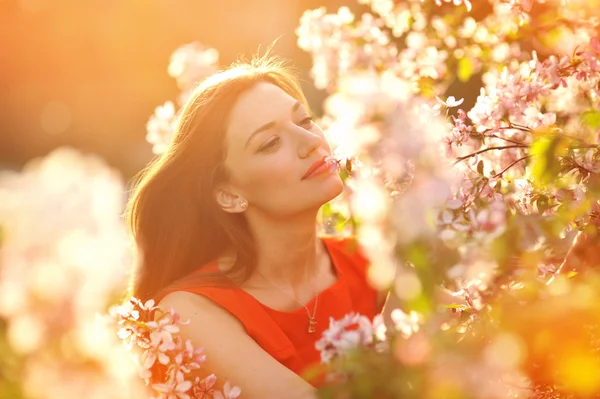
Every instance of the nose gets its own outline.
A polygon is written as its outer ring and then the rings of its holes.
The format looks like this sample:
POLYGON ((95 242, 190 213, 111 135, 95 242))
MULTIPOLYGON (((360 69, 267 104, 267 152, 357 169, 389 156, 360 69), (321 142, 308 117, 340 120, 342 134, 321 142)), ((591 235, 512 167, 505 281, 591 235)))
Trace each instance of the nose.
POLYGON ((312 153, 320 147, 323 141, 322 137, 318 134, 312 132, 301 127, 296 127, 298 146, 298 156, 302 159, 308 158, 312 153))

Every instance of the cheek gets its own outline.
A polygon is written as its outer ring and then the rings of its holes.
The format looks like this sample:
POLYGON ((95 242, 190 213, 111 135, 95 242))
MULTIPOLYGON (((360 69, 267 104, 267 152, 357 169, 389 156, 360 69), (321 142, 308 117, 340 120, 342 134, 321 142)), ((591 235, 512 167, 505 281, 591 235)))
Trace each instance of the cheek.
POLYGON ((294 164, 289 156, 270 156, 270 157, 252 162, 245 165, 240 176, 240 184, 249 197, 262 198, 273 195, 277 192, 279 196, 282 192, 289 191, 294 184, 294 182, 299 183, 297 165, 294 164))

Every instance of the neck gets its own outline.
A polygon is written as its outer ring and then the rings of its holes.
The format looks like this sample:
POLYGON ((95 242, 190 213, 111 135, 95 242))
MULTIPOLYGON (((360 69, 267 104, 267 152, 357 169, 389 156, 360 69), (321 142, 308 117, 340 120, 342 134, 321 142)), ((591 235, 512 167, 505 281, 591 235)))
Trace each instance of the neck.
POLYGON ((254 238, 257 252, 257 259, 256 272, 252 275, 251 280, 259 276, 286 286, 299 286, 313 280, 318 271, 320 261, 325 252, 321 242, 316 235, 316 211, 290 218, 276 219, 259 214, 247 212, 247 218, 249 227, 254 238))

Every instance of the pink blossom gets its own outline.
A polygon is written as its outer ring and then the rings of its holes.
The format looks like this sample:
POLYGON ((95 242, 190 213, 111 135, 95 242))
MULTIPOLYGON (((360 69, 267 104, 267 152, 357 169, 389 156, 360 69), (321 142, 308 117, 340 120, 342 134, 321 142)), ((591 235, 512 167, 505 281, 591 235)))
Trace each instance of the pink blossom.
POLYGON ((234 399, 238 398, 241 394, 241 392, 240 388, 235 386, 231 385, 229 381, 227 381, 224 385, 223 390, 222 392, 218 391, 213 394, 213 398, 216 399, 234 399))
POLYGON ((391 43, 387 34, 382 28, 382 22, 370 14, 365 14, 357 21, 347 7, 341 7, 337 14, 327 14, 325 8, 323 7, 318 9, 306 11, 301 17, 299 27, 295 30, 298 37, 298 46, 312 55, 313 63, 311 74, 317 87, 323 89, 336 87, 338 77, 358 67, 368 71, 374 71, 384 65, 392 66, 398 50, 391 43), (358 46, 354 43, 358 40, 365 44, 358 46))
POLYGON ((391 312, 390 316, 393 322, 395 330, 400 333, 403 337, 407 338, 413 334, 419 331, 420 325, 420 318, 417 312, 412 311, 408 314, 400 309, 395 309, 391 312))
POLYGON ((194 382, 193 387, 193 392, 194 398, 200 398, 200 399, 213 397, 213 396, 217 391, 214 387, 218 378, 213 374, 201 379, 197 377, 194 382))
POLYGON ((346 351, 350 349, 371 344, 374 338, 374 331, 373 326, 370 320, 364 316, 354 313, 346 315, 343 319, 337 321, 331 318, 329 327, 315 345, 316 349, 321 352, 321 362, 328 363, 339 356, 343 356, 346 351))
POLYGON ((184 378, 184 374, 181 372, 175 372, 175 378, 165 383, 152 384, 152 389, 159 393, 163 394, 165 398, 174 399, 191 399, 190 395, 186 393, 192 388, 192 383, 184 378))
MULTIPOLYGON (((448 135, 443 139, 445 144, 446 152, 446 157, 451 157, 454 153, 454 147, 459 147, 468 142, 473 132, 473 126, 465 124, 466 114, 462 109, 458 109, 458 117, 452 117, 454 124, 448 135)), ((462 100, 459 102, 462 103, 462 100)))
POLYGON ((122 334, 122 339, 132 347, 136 346, 143 349, 137 361, 139 365, 138 372, 140 377, 146 381, 159 399, 215 398, 233 399, 240 395, 240 389, 227 382, 224 386, 224 393, 215 389, 216 376, 212 375, 202 380, 196 378, 193 383, 189 375, 192 371, 200 369, 207 359, 203 352, 203 348, 194 348, 190 340, 183 340, 180 334, 180 326, 189 323, 181 320, 178 314, 172 309, 165 311, 155 306, 153 300, 144 303, 134 298, 124 305, 115 307, 110 312, 116 322, 117 326, 131 330, 130 334, 122 334), (140 312, 154 312, 154 319, 149 321, 140 321, 140 312))

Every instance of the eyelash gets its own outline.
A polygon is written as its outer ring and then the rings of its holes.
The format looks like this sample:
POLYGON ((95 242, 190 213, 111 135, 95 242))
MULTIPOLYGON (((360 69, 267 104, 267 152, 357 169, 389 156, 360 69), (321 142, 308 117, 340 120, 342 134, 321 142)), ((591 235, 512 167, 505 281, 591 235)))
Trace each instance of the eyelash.
MULTIPOLYGON (((259 148, 258 152, 265 152, 269 150, 275 146, 279 141, 279 137, 274 137, 273 139, 269 140, 266 144, 259 148)), ((311 117, 306 117, 297 124, 297 125, 302 127, 303 126, 310 125, 312 128, 313 121, 311 117)))
POLYGON ((303 126, 309 124, 312 126, 313 122, 312 118, 310 117, 306 117, 298 123, 298 126, 303 126))
POLYGON ((265 144, 259 148, 258 152, 265 152, 273 148, 279 141, 279 137, 274 137, 274 138, 270 140, 265 144))

